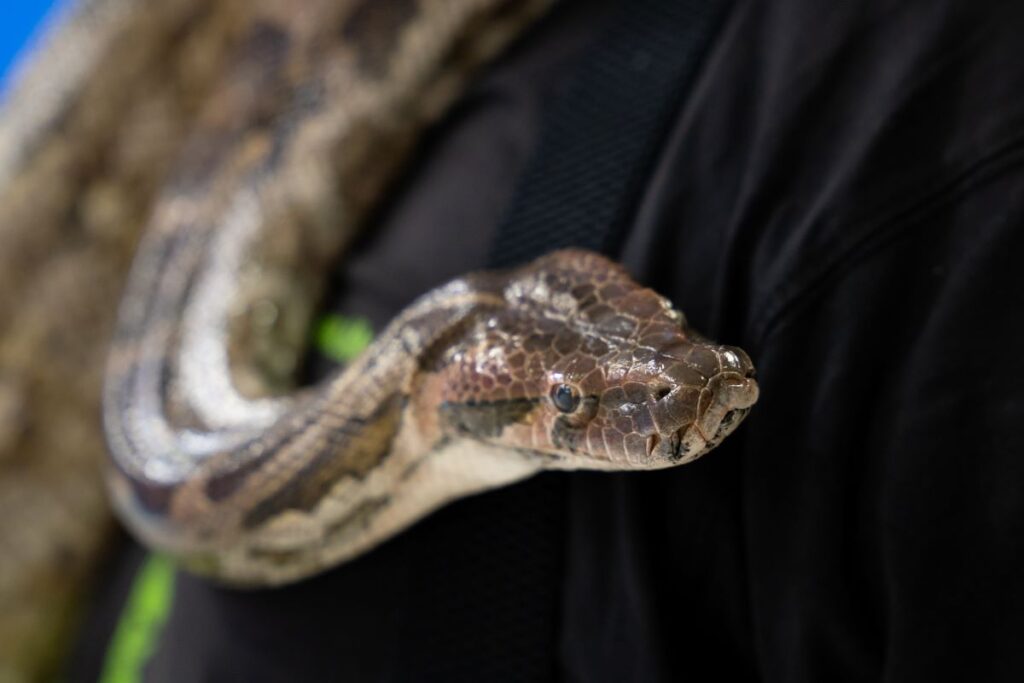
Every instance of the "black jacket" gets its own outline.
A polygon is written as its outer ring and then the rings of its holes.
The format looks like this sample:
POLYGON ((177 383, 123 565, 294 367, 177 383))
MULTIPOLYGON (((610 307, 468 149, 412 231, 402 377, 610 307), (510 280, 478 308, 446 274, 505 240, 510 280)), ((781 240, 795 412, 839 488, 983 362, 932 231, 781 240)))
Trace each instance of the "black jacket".
MULTIPOLYGON (((867 681, 1024 681, 1024 47, 1024 5, 1018 2, 753 0, 734 2, 715 32, 636 199, 627 237, 617 255, 640 280, 672 298, 699 331, 749 350, 759 369, 762 398, 742 428, 712 455, 682 469, 641 474, 553 474, 457 503, 356 562, 288 589, 233 593, 181 575, 171 616, 148 670, 152 681, 292 680, 867 681)), ((487 262, 498 225, 539 138, 545 105, 568 85, 611 14, 588 3, 568 3, 487 73, 429 139, 376 227, 339 271, 332 308, 383 324, 418 293, 487 262)))

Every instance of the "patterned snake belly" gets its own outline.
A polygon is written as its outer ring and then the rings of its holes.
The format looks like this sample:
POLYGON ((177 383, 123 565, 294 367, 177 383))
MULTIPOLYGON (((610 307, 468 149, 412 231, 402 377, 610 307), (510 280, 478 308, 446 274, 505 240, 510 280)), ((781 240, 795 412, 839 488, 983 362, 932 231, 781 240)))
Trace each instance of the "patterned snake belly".
POLYGON ((454 498, 514 482, 545 469, 647 470, 696 460, 734 430, 758 396, 748 355, 697 336, 666 299, 634 282, 622 268, 597 254, 575 250, 555 252, 513 271, 470 274, 422 296, 399 314, 357 360, 314 387, 285 392, 244 380, 245 370, 263 357, 249 340, 260 310, 287 319, 293 302, 313 300, 329 258, 344 248, 419 130, 451 102, 463 80, 543 10, 545 2, 422 0, 263 2, 230 78, 206 111, 150 221, 131 274, 107 371, 103 411, 112 460, 107 480, 117 511, 143 543, 171 554, 191 570, 239 585, 279 584, 314 574, 363 553, 454 498))

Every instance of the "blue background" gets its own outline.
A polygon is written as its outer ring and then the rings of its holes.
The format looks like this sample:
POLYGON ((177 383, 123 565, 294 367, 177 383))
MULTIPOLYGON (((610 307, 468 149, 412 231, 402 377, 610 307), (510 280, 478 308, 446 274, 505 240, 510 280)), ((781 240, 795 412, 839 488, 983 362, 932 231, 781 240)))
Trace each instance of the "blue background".
POLYGON ((11 64, 15 61, 19 51, 51 7, 56 4, 55 0, 8 0, 0 11, 0 85, 6 80, 4 77, 11 64))

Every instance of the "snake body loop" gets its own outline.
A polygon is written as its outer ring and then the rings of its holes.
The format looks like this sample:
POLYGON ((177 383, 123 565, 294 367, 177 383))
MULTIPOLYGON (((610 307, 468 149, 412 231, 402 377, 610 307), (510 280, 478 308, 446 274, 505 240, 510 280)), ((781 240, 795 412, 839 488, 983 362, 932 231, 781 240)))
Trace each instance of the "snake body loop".
POLYGON ((176 555, 187 568, 239 585, 279 584, 317 573, 370 549, 453 498, 514 482, 544 469, 642 470, 678 465, 699 458, 733 430, 758 397, 751 362, 741 350, 714 344, 694 334, 666 299, 632 281, 623 269, 601 256, 578 250, 559 251, 512 271, 471 274, 426 294, 400 313, 356 361, 315 387, 292 391, 273 378, 275 368, 286 377, 302 343, 284 335, 268 354, 258 346, 260 319, 283 320, 285 331, 302 328, 325 268, 349 240, 411 146, 414 134, 443 110, 468 76, 542 10, 545 2, 503 3, 496 0, 433 0, 351 3, 304 0, 287 6, 268 1, 251 29, 236 70, 209 107, 155 213, 133 266, 107 371, 103 413, 113 462, 108 479, 116 509, 144 542, 176 555))

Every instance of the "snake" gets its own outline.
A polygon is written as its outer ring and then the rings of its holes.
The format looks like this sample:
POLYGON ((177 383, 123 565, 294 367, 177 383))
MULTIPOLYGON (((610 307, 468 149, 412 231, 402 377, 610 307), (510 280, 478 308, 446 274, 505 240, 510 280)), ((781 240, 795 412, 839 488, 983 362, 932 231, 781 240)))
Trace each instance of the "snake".
POLYGON ((468 79, 543 14, 549 2, 491 0, 304 0, 287 3, 260 1, 230 74, 208 103, 149 219, 129 276, 105 373, 103 415, 110 456, 105 476, 113 505, 127 527, 148 547, 171 555, 187 570, 236 587, 260 587, 298 581, 359 557, 454 499, 518 482, 544 470, 642 471, 673 467, 696 460, 734 431, 759 397, 752 360, 743 350, 709 341, 694 331, 668 299, 636 282, 623 267, 601 254, 579 249, 561 249, 514 268, 469 273, 420 296, 396 315, 359 356, 312 386, 295 386, 272 374, 292 375, 305 338, 300 333, 327 273, 372 218, 372 209, 415 149, 416 136, 449 109, 468 79))

